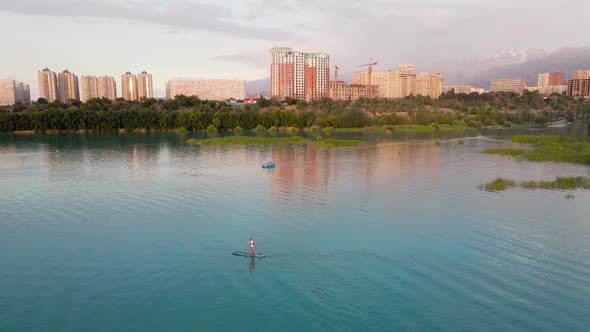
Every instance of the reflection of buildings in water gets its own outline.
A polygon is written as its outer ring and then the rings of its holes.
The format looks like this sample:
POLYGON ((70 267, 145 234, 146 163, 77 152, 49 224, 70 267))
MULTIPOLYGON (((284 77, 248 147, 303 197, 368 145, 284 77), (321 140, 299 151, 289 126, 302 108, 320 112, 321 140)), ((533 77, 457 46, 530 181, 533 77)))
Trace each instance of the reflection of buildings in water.
POLYGON ((45 167, 45 176, 48 181, 53 182, 58 182, 72 177, 72 173, 82 172, 83 170, 71 166, 83 164, 84 158, 84 154, 82 149, 77 148, 74 138, 71 142, 60 142, 63 144, 51 144, 43 146, 43 161, 42 163, 45 167), (65 149, 60 147, 60 145, 64 145, 65 149))
POLYGON ((4 172, 10 170, 17 171, 22 168, 20 166, 22 163, 22 158, 17 154, 17 150, 15 146, 11 145, 4 146, 0 145, 0 170, 4 172))
POLYGON ((306 207, 310 207, 315 204, 322 204, 326 199, 332 166, 327 163, 331 158, 329 156, 330 150, 319 150, 306 145, 304 146, 282 147, 273 147, 272 154, 273 159, 279 167, 273 170, 273 196, 280 204, 292 206, 299 208, 306 207))
POLYGON ((157 161, 158 157, 159 145, 139 144, 134 144, 129 148, 128 153, 129 157, 128 160, 129 170, 133 173, 138 174, 136 173, 155 174, 159 168, 155 167, 151 167, 149 164, 157 161))
POLYGON ((412 175, 419 175, 427 176, 430 174, 435 174, 439 168, 440 158, 440 146, 436 146, 433 141, 403 141, 378 145, 376 151, 375 160, 381 161, 375 164, 374 171, 375 175, 380 178, 386 178, 389 176, 405 178, 412 175))
POLYGON ((325 202, 329 189, 338 192, 341 188, 349 189, 352 182, 357 196, 361 205, 367 203, 373 186, 393 186, 400 182, 407 182, 407 178, 414 176, 437 176, 440 162, 440 146, 436 146, 433 141, 408 141, 373 145, 367 145, 363 147, 350 149, 346 148, 316 149, 308 146, 288 148, 280 147, 274 148, 272 152, 273 159, 279 166, 273 172, 273 195, 284 204, 298 206, 303 205, 307 202, 325 202), (291 204, 291 200, 298 200, 296 204, 291 204))

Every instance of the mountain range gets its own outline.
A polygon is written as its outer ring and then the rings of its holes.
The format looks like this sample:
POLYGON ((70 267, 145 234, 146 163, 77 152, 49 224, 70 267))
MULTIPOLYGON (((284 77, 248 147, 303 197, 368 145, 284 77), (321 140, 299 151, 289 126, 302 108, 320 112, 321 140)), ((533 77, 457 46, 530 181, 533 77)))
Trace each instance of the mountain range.
MULTIPOLYGON (((590 47, 565 47, 550 51, 537 49, 517 50, 511 50, 502 52, 490 57, 468 59, 452 63, 442 63, 431 66, 444 74, 444 85, 459 84, 465 84, 482 88, 489 89, 492 80, 503 78, 527 78, 527 86, 537 86, 538 74, 548 72, 564 72, 567 78, 571 78, 573 71, 583 69, 590 70, 590 47)), ((249 96, 257 95, 257 92, 266 96, 270 95, 270 78, 247 81, 247 92, 249 96)), ((352 72, 340 73, 339 79, 350 82, 352 78, 352 72)))

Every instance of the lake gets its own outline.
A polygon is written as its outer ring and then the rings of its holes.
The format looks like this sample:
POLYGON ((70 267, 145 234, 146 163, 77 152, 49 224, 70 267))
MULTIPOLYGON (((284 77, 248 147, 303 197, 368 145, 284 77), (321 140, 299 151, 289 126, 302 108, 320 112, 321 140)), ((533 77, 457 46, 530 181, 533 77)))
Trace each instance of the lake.
MULTIPOLYGON (((498 194, 479 190, 477 186, 501 176, 519 180, 553 179, 557 176, 590 175, 590 166, 552 162, 534 163, 503 156, 478 154, 482 149, 514 146, 504 139, 516 131, 498 130, 485 132, 485 138, 467 137, 461 146, 456 140, 464 134, 412 133, 377 134, 363 133, 334 133, 335 137, 363 138, 369 143, 363 146, 320 149, 305 145, 283 146, 192 146, 185 143, 194 134, 161 133, 119 134, 0 135, 0 331, 402 331, 589 331, 590 325, 590 191, 575 191, 575 198, 566 200, 562 191, 512 189, 498 194), (260 260, 230 255, 233 250, 246 250, 249 237, 255 238, 257 251, 268 255, 260 260), (269 159, 277 163, 276 169, 264 170, 260 165, 269 159), (441 139, 438 147, 432 138, 441 139)), ((551 129, 553 133, 572 129, 551 129)))

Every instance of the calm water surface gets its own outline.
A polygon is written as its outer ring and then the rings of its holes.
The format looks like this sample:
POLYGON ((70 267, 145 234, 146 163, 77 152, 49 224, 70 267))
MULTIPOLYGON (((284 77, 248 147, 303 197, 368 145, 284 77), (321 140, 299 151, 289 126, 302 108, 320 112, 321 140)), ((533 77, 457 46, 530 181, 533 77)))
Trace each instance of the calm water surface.
POLYGON ((577 191, 575 199, 565 200, 562 192, 513 189, 502 193, 478 191, 478 185, 500 176, 516 179, 552 179, 558 175, 590 175, 589 166, 559 163, 535 163, 476 153, 484 148, 512 146, 495 132, 483 139, 467 138, 464 145, 445 140, 437 147, 426 133, 394 136, 351 134, 369 140, 369 145, 351 148, 319 149, 303 146, 243 147, 195 147, 183 143, 191 135, 157 134, 0 135, 0 331, 184 331, 231 330, 264 331, 390 331, 395 330, 458 331, 590 331, 590 192, 577 191), (256 239, 257 250, 269 256, 258 260, 230 255, 232 250, 246 250, 249 237, 256 239), (259 166, 268 159, 277 162, 276 170, 264 170, 259 166))

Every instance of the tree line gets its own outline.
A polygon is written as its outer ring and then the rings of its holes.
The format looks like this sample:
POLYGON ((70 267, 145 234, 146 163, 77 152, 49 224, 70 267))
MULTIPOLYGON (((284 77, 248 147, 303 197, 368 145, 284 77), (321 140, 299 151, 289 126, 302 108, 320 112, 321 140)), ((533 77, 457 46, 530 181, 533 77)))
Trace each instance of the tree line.
POLYGON ((49 130, 94 130, 105 131, 127 129, 169 130, 183 128, 190 130, 202 130, 213 124, 219 131, 237 128, 252 129, 260 125, 266 127, 308 127, 316 125, 323 127, 358 127, 407 124, 429 125, 434 123, 456 125, 466 125, 471 127, 498 126, 543 125, 561 119, 586 122, 590 117, 590 100, 555 94, 547 97, 534 92, 527 92, 521 95, 510 93, 461 94, 445 93, 438 100, 416 95, 394 100, 376 98, 351 101, 337 101, 326 98, 310 102, 286 98, 282 100, 259 98, 257 105, 229 106, 226 102, 201 100, 196 97, 178 96, 171 100, 148 99, 138 101, 91 99, 86 102, 71 100, 65 103, 58 101, 49 103, 41 98, 30 105, 15 104, 0 110, 0 133, 24 130, 44 131, 49 130))

